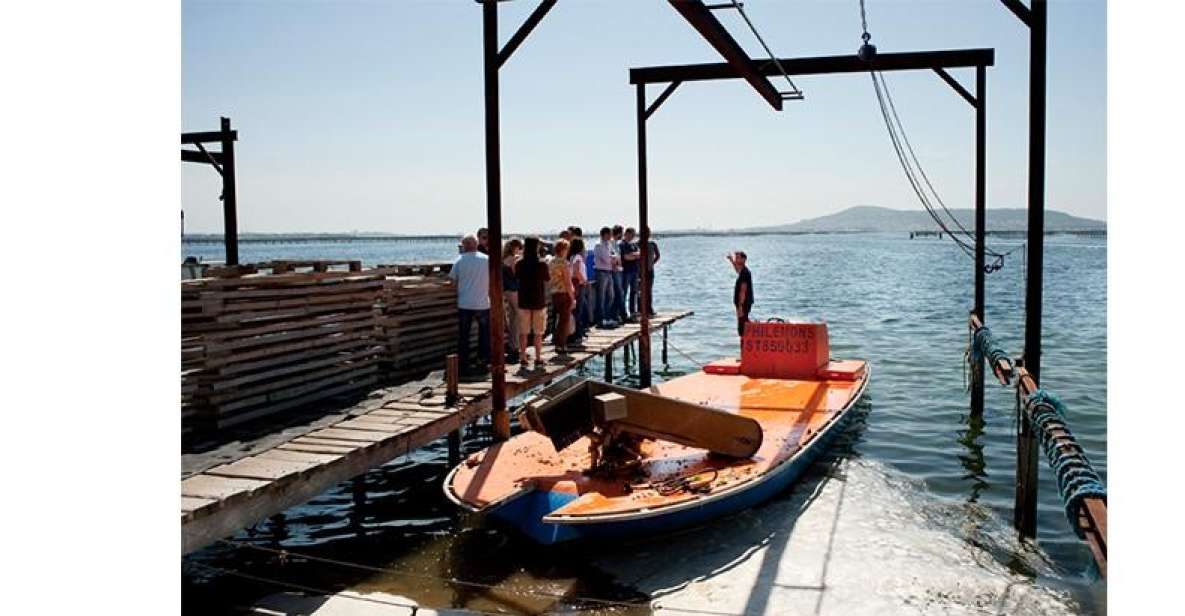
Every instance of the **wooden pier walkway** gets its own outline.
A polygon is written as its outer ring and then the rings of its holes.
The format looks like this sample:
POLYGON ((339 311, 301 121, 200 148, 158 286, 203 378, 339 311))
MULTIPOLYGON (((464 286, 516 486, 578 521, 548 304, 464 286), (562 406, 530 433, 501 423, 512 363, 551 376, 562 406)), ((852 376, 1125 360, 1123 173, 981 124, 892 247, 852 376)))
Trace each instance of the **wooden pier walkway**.
MULTIPOLYGON (((183 553, 192 552, 284 510, 314 498, 335 485, 443 437, 491 411, 491 383, 488 376, 483 381, 459 383, 460 402, 454 407, 445 406, 445 383, 415 393, 393 396, 371 403, 368 409, 227 463, 223 463, 181 479, 181 512, 183 553)), ((614 351, 638 339, 641 331, 637 324, 627 324, 612 330, 591 330, 582 347, 576 347, 563 359, 547 349, 540 367, 524 372, 517 366, 508 367, 506 378, 508 398, 553 381, 599 356, 611 360, 614 351)), ((664 334, 672 323, 694 314, 688 311, 656 315, 651 321, 651 334, 664 334)))

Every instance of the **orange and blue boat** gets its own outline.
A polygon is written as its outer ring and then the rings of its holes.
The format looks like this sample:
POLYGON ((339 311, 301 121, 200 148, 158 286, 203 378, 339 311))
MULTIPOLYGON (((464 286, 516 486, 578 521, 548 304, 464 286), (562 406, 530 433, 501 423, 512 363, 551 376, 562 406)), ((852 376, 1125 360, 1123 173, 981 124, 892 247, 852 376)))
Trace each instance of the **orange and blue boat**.
POLYGON ((542 391, 518 416, 528 430, 470 456, 448 474, 443 487, 447 497, 465 510, 482 513, 513 526, 543 545, 593 538, 651 535, 705 522, 752 507, 787 489, 844 429, 868 384, 871 371, 865 360, 831 360, 825 322, 750 322, 743 337, 741 359, 726 359, 642 391, 584 379, 570 379, 542 391))

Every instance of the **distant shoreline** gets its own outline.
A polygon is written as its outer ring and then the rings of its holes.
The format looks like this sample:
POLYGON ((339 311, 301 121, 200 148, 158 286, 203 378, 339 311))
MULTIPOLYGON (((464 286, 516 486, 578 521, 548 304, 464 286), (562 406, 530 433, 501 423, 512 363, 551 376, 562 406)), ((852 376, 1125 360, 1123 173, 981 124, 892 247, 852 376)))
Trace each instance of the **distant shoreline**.
MULTIPOLYGON (((262 233, 240 234, 238 240, 240 244, 339 242, 416 241, 424 242, 457 240, 461 234, 395 235, 378 234, 286 233, 266 234, 262 233)), ((912 233, 921 236, 933 236, 937 232, 927 229, 921 229, 910 232, 853 230, 849 231, 768 231, 732 230, 722 231, 706 230, 653 232, 654 238, 700 237, 796 235, 839 235, 885 233, 908 236, 912 233)), ((223 234, 189 234, 182 238, 182 244, 223 244, 223 234)), ((1107 229, 1083 229, 1079 230, 1048 230, 1043 234, 1047 236, 1060 235, 1091 236, 1107 237, 1107 229)), ((988 236, 1024 238, 1028 232, 1021 230, 998 230, 985 232, 988 236)), ((503 237, 526 237, 532 235, 545 236, 549 234, 515 233, 503 237)))

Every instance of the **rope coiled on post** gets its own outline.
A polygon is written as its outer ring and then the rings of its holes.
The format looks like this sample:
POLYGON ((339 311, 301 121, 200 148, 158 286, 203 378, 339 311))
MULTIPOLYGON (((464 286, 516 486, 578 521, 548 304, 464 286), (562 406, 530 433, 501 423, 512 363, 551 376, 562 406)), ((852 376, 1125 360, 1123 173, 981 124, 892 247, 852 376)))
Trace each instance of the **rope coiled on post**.
POLYGON ((1065 507, 1065 512, 1072 526, 1081 538, 1084 534, 1078 523, 1077 515, 1087 497, 1098 497, 1106 501, 1106 491, 1105 486, 1066 424, 1065 406, 1059 397, 1038 387, 1024 401, 1027 417, 1037 434, 1050 465, 1054 472, 1065 507), (1056 428, 1064 433, 1055 438, 1050 432, 1056 428))
POLYGON ((992 334, 990 328, 986 325, 981 327, 972 334, 972 338, 967 355, 969 362, 973 365, 986 359, 990 368, 994 370, 996 365, 1001 361, 1006 363, 1009 373, 1015 372, 1014 362, 992 334))

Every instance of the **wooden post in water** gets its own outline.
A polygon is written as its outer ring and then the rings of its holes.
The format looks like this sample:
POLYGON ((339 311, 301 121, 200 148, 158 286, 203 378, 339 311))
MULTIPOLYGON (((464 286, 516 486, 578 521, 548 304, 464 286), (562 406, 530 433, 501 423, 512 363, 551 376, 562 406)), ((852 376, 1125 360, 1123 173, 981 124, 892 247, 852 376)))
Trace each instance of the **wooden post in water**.
MULTIPOLYGON (((451 409, 456 407, 459 399, 459 359, 456 353, 446 355, 446 395, 445 406, 451 409)), ((461 445, 462 439, 461 426, 448 434, 448 458, 450 467, 459 464, 461 455, 461 445)))
POLYGON ((613 383, 613 349, 608 349, 604 355, 604 381, 607 383, 613 383))

